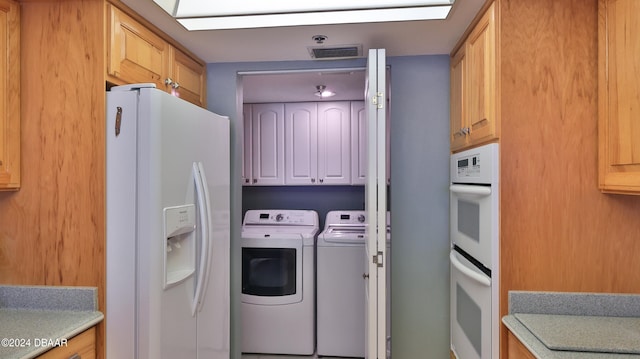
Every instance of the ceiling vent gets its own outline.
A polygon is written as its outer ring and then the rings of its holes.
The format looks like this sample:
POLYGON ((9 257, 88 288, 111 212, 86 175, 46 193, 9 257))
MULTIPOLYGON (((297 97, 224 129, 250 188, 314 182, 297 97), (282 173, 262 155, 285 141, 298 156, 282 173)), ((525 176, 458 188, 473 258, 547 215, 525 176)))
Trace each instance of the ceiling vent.
POLYGON ((326 59, 326 60, 333 59, 343 59, 360 57, 362 54, 362 45, 338 45, 340 46, 324 47, 325 46, 317 47, 308 47, 309 53, 313 59, 321 60, 326 59))

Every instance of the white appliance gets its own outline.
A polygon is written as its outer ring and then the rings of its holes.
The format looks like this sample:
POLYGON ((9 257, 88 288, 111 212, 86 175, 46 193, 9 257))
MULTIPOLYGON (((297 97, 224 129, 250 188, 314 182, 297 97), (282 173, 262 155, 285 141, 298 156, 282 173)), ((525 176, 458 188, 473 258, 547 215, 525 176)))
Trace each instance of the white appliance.
POLYGON ((493 143, 451 155, 450 218, 450 233, 452 248, 450 253, 451 273, 451 349, 458 359, 493 359, 499 356, 498 336, 499 270, 499 153, 498 144, 493 143))
MULTIPOLYGON (((365 241, 366 211, 329 211, 326 216, 324 230, 318 236, 316 249, 317 267, 317 354, 321 356, 365 357, 365 341, 366 301, 365 282, 368 275, 368 264, 366 260, 365 241)), ((387 296, 390 292, 390 260, 386 266, 387 280, 387 296)), ((387 255, 390 259, 390 236, 387 234, 387 255)), ((390 300, 387 300, 387 318, 389 319, 390 307, 390 300)), ((386 320, 387 334, 390 333, 390 319, 386 320)))
POLYGON ((106 272, 106 354, 109 359, 134 358, 141 359, 159 358, 228 359, 230 326, 229 265, 230 144, 228 118, 217 115, 157 89, 151 83, 116 87, 107 92, 106 205, 106 272))
POLYGON ((242 353, 281 354, 313 355, 315 350, 315 258, 314 245, 319 226, 318 216, 315 211, 303 210, 250 210, 245 213, 241 237, 242 260, 241 329, 242 333, 241 348, 242 353))

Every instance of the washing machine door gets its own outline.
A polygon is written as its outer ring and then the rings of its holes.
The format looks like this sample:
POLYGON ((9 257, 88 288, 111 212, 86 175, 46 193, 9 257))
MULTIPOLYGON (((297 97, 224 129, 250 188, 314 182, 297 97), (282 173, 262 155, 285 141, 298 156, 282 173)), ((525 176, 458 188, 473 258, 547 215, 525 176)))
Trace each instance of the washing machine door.
POLYGON ((302 254, 303 246, 303 240, 301 234, 293 234, 279 233, 270 235, 269 234, 243 235, 242 242, 242 290, 241 299, 243 303, 266 305, 279 305, 296 303, 302 301, 303 258, 302 254))

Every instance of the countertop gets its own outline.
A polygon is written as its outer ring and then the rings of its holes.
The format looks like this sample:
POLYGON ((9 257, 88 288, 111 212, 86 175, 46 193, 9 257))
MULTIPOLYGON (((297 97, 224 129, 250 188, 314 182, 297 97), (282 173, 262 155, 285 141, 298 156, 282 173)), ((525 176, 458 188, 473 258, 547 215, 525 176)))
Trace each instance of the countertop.
POLYGON ((502 319, 503 323, 537 359, 615 359, 640 359, 640 342, 640 295, 585 293, 534 292, 512 291, 509 295, 509 314, 502 319))
POLYGON ((57 345, 65 345, 65 341, 102 321, 104 317, 102 313, 97 310, 97 289, 92 287, 17 286, 0 286, 0 358, 7 359, 21 359, 32 358, 43 353, 57 345))

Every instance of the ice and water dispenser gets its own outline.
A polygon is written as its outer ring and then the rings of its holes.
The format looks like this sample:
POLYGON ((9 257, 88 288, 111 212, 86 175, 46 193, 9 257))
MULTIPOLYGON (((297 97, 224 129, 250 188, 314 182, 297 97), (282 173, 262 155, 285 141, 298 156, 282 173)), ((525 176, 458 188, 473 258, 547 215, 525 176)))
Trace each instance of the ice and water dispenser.
POLYGON ((190 277, 195 272, 196 262, 196 211, 194 203, 189 205, 176 206, 164 208, 164 237, 166 241, 166 249, 164 253, 164 277, 163 288, 167 288, 173 285, 177 284, 190 277))

